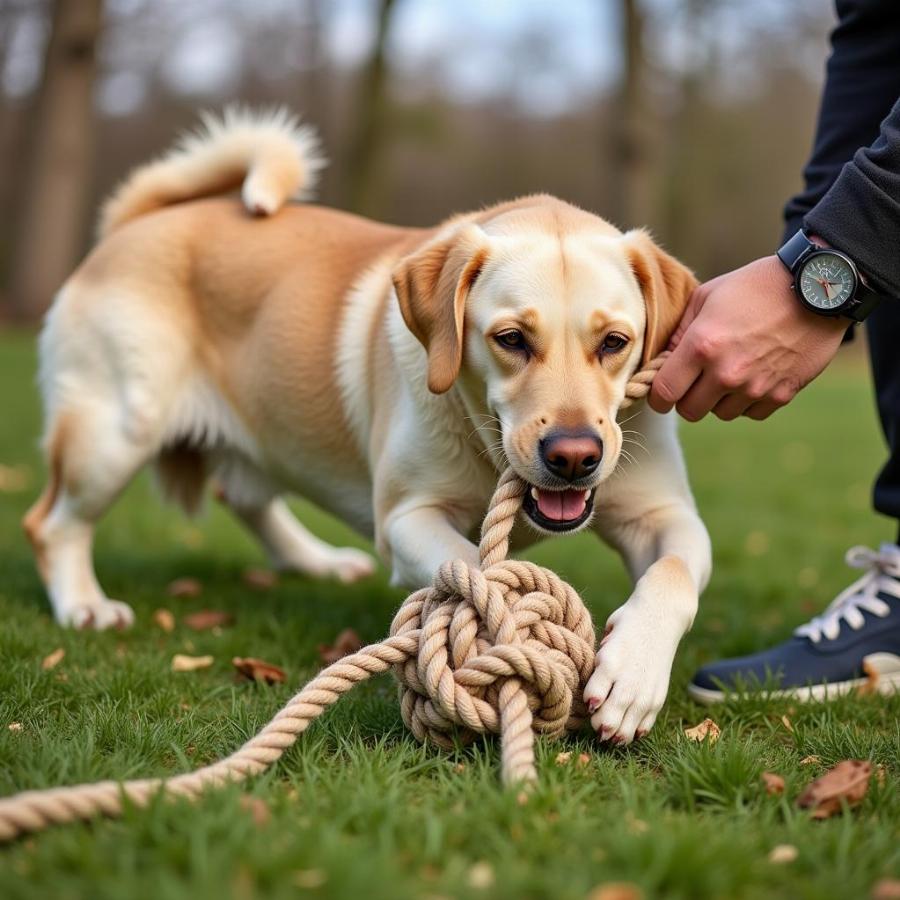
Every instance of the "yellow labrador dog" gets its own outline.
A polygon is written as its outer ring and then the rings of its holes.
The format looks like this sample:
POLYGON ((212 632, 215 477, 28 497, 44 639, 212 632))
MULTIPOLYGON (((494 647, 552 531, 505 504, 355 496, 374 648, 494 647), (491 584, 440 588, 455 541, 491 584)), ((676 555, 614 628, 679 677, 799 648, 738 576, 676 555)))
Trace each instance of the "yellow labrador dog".
POLYGON ((41 340, 40 378, 46 409, 45 441, 50 484, 24 520, 58 622, 77 627, 127 627, 134 618, 128 605, 106 597, 92 570, 94 524, 138 470, 152 462, 167 492, 193 510, 209 478, 279 567, 349 582, 372 573, 373 560, 358 550, 331 547, 308 532, 292 515, 282 495, 298 492, 372 537, 398 585, 422 586, 448 557, 478 562, 473 540, 505 459, 532 487, 524 508, 536 533, 571 533, 589 526, 621 552, 637 584, 631 598, 612 615, 586 697, 601 736, 626 743, 650 728, 665 698, 675 649, 692 621, 710 569, 710 544, 691 497, 672 418, 641 408, 628 423, 648 450, 639 465, 621 464, 623 435, 617 416, 629 375, 665 345, 696 281, 641 230, 624 234, 600 218, 550 196, 531 196, 454 218, 432 229, 396 228, 339 211, 285 202, 308 191, 321 164, 313 136, 287 115, 230 112, 131 176, 104 206, 98 246, 62 288, 48 316, 41 340), (221 196, 240 186, 243 201, 221 196))

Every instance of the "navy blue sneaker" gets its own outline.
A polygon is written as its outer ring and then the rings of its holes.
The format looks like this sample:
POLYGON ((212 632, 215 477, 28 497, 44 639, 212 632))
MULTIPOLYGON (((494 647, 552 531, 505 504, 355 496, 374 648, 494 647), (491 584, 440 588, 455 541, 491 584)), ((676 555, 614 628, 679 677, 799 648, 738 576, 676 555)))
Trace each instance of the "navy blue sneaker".
POLYGON ((770 649, 749 656, 710 663, 696 673, 688 689, 692 698, 705 704, 723 701, 729 692, 743 694, 764 690, 771 696, 789 696, 802 700, 820 700, 846 693, 867 682, 884 694, 900 689, 900 547, 885 543, 878 552, 865 547, 853 547, 846 555, 847 565, 866 570, 865 574, 836 598, 824 613, 796 629, 791 639, 770 649))

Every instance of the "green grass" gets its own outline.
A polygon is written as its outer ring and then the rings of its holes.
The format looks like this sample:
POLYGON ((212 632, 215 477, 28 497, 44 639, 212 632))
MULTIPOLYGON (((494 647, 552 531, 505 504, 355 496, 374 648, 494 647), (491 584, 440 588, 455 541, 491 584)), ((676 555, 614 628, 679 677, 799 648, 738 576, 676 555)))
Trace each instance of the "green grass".
MULTIPOLYGON (((591 736, 540 745, 540 786, 524 807, 498 783, 497 748, 489 742, 451 754, 420 746, 403 729, 389 678, 363 685, 318 722, 275 768, 247 788, 272 810, 267 826, 255 825, 236 788, 211 794, 195 805, 160 802, 112 821, 58 828, 0 850, 0 892, 4 898, 204 898, 367 897, 585 898, 596 885, 622 880, 639 884, 647 897, 720 898, 865 898, 878 878, 900 876, 900 698, 849 698, 819 707, 764 700, 714 710, 723 737, 714 747, 689 744, 681 730, 706 715, 683 691, 691 672, 701 661, 760 648, 784 636, 848 581, 841 554, 848 545, 891 538, 890 524, 869 513, 868 486, 882 456, 865 368, 852 359, 838 364, 793 404, 766 424, 706 422, 682 429, 696 494, 715 545, 715 575, 676 663, 669 702, 649 739, 631 748, 603 748, 591 736), (846 756, 871 758, 889 771, 856 811, 816 823, 792 804, 804 782, 846 756), (788 782, 785 797, 767 797, 758 776, 765 770, 782 773, 788 782), (588 766, 559 768, 553 760, 561 748, 591 754, 588 766), (780 842, 798 847, 797 861, 776 866, 766 856, 780 842), (472 887, 469 874, 479 861, 492 866, 493 886, 472 887), (811 754, 822 762, 800 765, 811 754)), ((317 670, 316 645, 353 626, 368 641, 382 636, 401 597, 381 576, 353 588, 289 579, 270 592, 254 593, 243 586, 239 574, 262 559, 238 526, 214 504, 197 523, 160 504, 145 477, 132 486, 99 529, 97 567, 108 593, 134 604, 139 624, 127 634, 64 633, 52 621, 17 523, 41 482, 32 337, 0 336, 0 463, 28 467, 28 487, 0 497, 0 794, 63 783, 173 773, 219 758, 261 727, 293 690, 317 670), (220 633, 160 632, 150 617, 162 605, 179 615, 205 606, 232 612, 237 625, 220 633), (289 684, 271 688, 235 683, 228 662, 234 654, 260 656, 286 668, 289 684), (216 665, 202 673, 176 674, 168 667, 175 652, 213 653, 216 665), (171 578, 194 575, 205 584, 202 599, 171 600, 163 593, 171 578), (67 654, 56 670, 42 672, 40 660, 59 645, 67 654)), ((586 535, 543 544, 532 554, 581 589, 599 621, 627 596, 627 581, 615 556, 586 535)), ((347 541, 344 527, 303 506, 303 517, 326 538, 347 541)))

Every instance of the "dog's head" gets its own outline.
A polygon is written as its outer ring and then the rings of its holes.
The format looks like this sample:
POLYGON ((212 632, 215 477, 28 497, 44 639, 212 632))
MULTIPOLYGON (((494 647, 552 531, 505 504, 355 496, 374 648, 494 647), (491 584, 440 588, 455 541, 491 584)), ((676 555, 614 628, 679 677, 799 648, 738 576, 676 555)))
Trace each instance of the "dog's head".
POLYGON ((615 419, 629 378, 639 366, 664 349, 696 283, 690 271, 658 247, 645 231, 621 232, 599 218, 552 198, 538 197, 519 201, 452 223, 424 247, 402 260, 394 271, 394 284, 405 323, 427 350, 429 390, 444 393, 459 379, 460 390, 476 395, 474 403, 488 414, 479 422, 486 445, 495 444, 499 428, 503 451, 514 469, 532 487, 523 506, 533 525, 546 532, 572 532, 584 526, 591 518, 595 488, 616 469, 622 449, 622 432, 615 419))

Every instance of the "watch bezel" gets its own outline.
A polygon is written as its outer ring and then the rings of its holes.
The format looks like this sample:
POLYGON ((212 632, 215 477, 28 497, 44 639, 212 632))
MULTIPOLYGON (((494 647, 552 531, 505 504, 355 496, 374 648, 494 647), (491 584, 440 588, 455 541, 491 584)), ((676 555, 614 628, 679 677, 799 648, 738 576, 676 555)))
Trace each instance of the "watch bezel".
POLYGON ((835 317, 845 315, 847 310, 855 307, 858 303, 857 295, 861 281, 855 262, 846 254, 836 249, 821 247, 805 255, 799 260, 795 270, 793 287, 797 296, 805 307, 820 315, 835 317), (801 279, 806 268, 815 258, 823 255, 838 257, 844 261, 849 266, 854 280, 853 287, 850 297, 837 307, 823 308, 813 303, 806 298, 801 287, 801 279))

